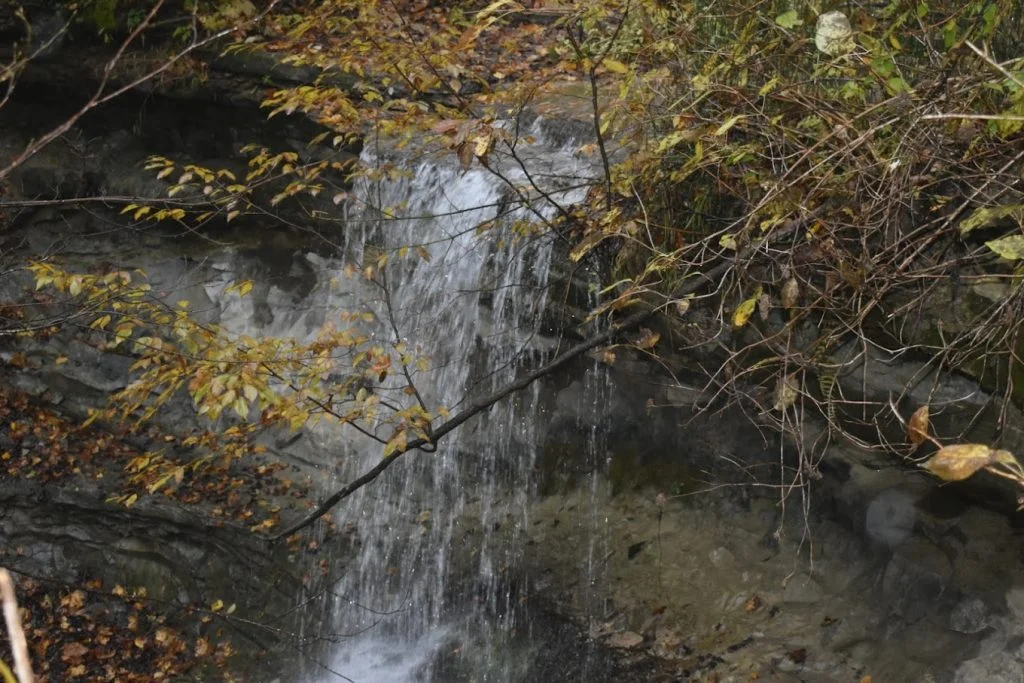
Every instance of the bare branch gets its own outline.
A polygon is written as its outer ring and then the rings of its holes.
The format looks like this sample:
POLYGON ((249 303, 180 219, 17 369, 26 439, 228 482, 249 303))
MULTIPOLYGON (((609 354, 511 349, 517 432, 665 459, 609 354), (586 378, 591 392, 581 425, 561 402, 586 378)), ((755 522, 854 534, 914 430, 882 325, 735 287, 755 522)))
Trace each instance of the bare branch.
POLYGON ((0 597, 9 640, 14 659, 15 669, 19 683, 34 683, 35 679, 30 660, 27 643, 22 626, 13 583, 10 573, 5 569, 0 568, 0 597))
MULTIPOLYGON (((291 535, 311 525, 350 495, 376 479, 402 455, 410 451, 436 445, 437 441, 469 420, 506 398, 526 388, 538 380, 553 373, 579 357, 654 317, 663 307, 650 307, 635 313, 612 325, 606 330, 579 343, 548 362, 493 393, 470 402, 468 406, 435 429, 430 440, 420 438, 409 442, 405 447, 381 459, 375 466, 323 501, 317 508, 273 538, 275 542, 291 535)), ((707 271, 685 281, 677 295, 682 297, 695 292, 708 284, 716 284, 726 272, 735 266, 736 260, 726 259, 707 271)), ((743 250, 738 256, 737 262, 749 258, 768 245, 785 239, 796 230, 802 221, 794 220, 743 250)))

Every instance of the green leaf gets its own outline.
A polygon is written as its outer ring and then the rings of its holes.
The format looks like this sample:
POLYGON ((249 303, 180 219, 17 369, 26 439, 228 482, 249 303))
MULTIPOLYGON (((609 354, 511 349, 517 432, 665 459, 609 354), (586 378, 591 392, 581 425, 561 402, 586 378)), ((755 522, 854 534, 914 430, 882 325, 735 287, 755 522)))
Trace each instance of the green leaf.
POLYGON ((781 27, 787 29, 791 29, 803 24, 803 21, 799 17, 798 13, 795 9, 791 9, 779 15, 775 18, 775 23, 781 27))
POLYGON ((986 246, 1001 257, 1013 261, 1024 259, 1024 235, 1012 235, 1010 236, 986 242, 986 246))
POLYGON ((965 236, 976 229, 987 227, 1006 217, 1014 217, 1020 224, 1024 225, 1024 204, 1009 204, 991 207, 983 207, 976 210, 967 218, 960 223, 959 229, 961 236, 965 236))

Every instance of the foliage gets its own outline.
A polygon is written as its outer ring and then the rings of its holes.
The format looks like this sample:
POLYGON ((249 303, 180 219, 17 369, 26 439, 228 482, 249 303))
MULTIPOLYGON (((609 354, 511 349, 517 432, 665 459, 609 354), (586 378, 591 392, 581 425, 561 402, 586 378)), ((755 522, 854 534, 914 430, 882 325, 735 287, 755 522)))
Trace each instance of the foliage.
MULTIPOLYGON (((1016 357, 1015 338, 1005 325, 1024 304, 1016 285, 969 324, 935 343, 903 324, 912 311, 924 316, 952 273, 966 285, 993 277, 1018 282, 1021 142, 1024 125, 1024 64, 1009 51, 1022 49, 1020 4, 1017 0, 893 1, 886 5, 843 7, 853 31, 840 50, 816 48, 814 31, 820 8, 809 3, 774 3, 770 11, 755 1, 664 3, 651 0, 605 0, 530 10, 512 1, 438 7, 388 0, 283 3, 262 17, 259 34, 238 30, 228 53, 259 52, 318 74, 308 82, 272 88, 263 103, 270 117, 303 114, 324 127, 311 144, 338 147, 378 137, 432 142, 455 156, 463 168, 490 165, 494 153, 516 156, 524 134, 499 122, 568 92, 581 93, 594 138, 579 151, 596 157, 602 171, 584 207, 565 207, 538 226, 570 239, 572 260, 613 258, 613 275, 594 317, 649 310, 703 322, 687 331, 687 345, 711 349, 718 366, 705 377, 712 402, 743 402, 782 431, 795 431, 810 409, 839 431, 837 377, 852 367, 832 357, 841 344, 869 339, 930 354, 936 367, 965 367, 979 357, 1006 376, 1016 357)), ((254 429, 281 424, 295 430, 323 418, 345 424, 380 442, 384 462, 414 447, 432 448, 447 409, 422 403, 414 381, 428 361, 403 341, 375 342, 365 325, 396 326, 357 310, 312 343, 238 336, 194 320, 187 303, 169 307, 126 273, 91 277, 36 263, 37 283, 53 288, 89 316, 93 333, 111 349, 129 346, 138 376, 101 418, 145 422, 178 394, 188 394, 215 434, 235 444, 228 457, 241 456, 254 429), (404 398, 387 403, 381 387, 404 398)), ((330 192, 337 204, 349 198, 330 174, 375 177, 402 172, 392 167, 357 168, 309 153, 254 147, 246 174, 153 156, 146 167, 169 182, 168 197, 179 204, 129 203, 123 211, 137 221, 170 221, 203 228, 330 192)), ((407 247, 388 254, 373 253, 349 272, 387 291, 382 269, 393 259, 429 258, 429 253, 407 247)), ((204 25, 217 29, 254 12, 236 4, 196 8, 204 25)), ((513 188, 524 206, 551 201, 535 185, 513 188)), ((631 346, 656 355, 661 336, 650 332, 631 346)), ((155 490, 184 474, 164 468, 151 484, 155 490)), ((813 470, 814 453, 794 475, 813 470)), ((389 207, 377 207, 385 221, 394 217, 389 207)), ((200 436, 184 445, 207 446, 200 436)))
MULTIPOLYGON (((444 435, 545 374, 592 350, 608 364, 629 351, 654 357, 681 346, 699 350, 708 410, 733 402, 802 445, 800 426, 813 414, 858 443, 907 457, 927 441, 938 447, 923 468, 945 481, 962 481, 983 470, 1024 487, 1024 472, 1012 452, 951 435, 945 444, 930 436, 927 404, 910 417, 906 447, 888 442, 881 426, 887 407, 845 401, 839 381, 859 360, 840 360, 841 345, 917 354, 938 371, 969 371, 1012 401, 1021 350, 1016 325, 1024 311, 1021 172, 1024 167, 1024 13, 1019 0, 892 0, 886 4, 698 0, 666 3, 654 0, 566 1, 529 9, 513 1, 441 3, 396 0, 188 3, 172 8, 124 0, 78 2, 78 17, 104 35, 162 32, 149 24, 158 12, 190 46, 167 63, 190 66, 194 48, 215 44, 237 58, 268 57, 311 77, 298 82, 268 76, 262 105, 269 117, 305 116, 322 128, 303 150, 249 145, 246 168, 216 168, 199 161, 152 155, 145 169, 168 186, 164 201, 136 198, 123 201, 122 218, 144 225, 167 222, 205 235, 324 199, 344 210, 352 182, 398 176, 407 171, 384 162, 365 168, 352 163, 350 150, 383 138, 443 149, 463 170, 480 167, 499 173, 492 160, 505 154, 529 169, 521 118, 549 110, 589 122, 592 137, 577 150, 600 170, 584 206, 556 206, 555 219, 537 209, 556 203, 531 181, 510 187, 513 202, 535 212, 536 224, 516 227, 518 236, 552 232, 567 244, 570 260, 608 265, 593 316, 605 329, 486 397, 469 396, 462 407, 427 405, 416 386, 431 360, 398 333, 401 321, 356 307, 311 340, 256 338, 203 322, 188 302, 164 301, 138 272, 77 273, 49 260, 29 264, 42 316, 31 318, 20 308, 1 310, 4 336, 54 334, 59 327, 80 327, 86 344, 132 357, 132 381, 82 430, 20 396, 0 396, 0 411, 16 447, 0 454, 4 476, 40 480, 108 476, 113 461, 125 470, 112 503, 132 507, 149 494, 207 506, 210 517, 276 533, 282 509, 265 495, 243 500, 246 487, 269 489, 278 464, 255 441, 264 429, 307 429, 322 421, 347 426, 379 450, 379 464, 325 500, 288 532, 310 523, 411 450, 430 452, 444 435), (977 287, 996 283, 1000 290, 954 329, 935 312, 977 287), (163 433, 160 410, 185 400, 193 406, 203 428, 194 433, 163 433), (853 31, 837 44, 822 43, 815 27, 826 10, 844 12, 853 31), (97 427, 146 443, 134 448, 97 427), (878 428, 878 439, 865 438, 857 427, 878 428)), ((36 659, 55 677, 90 676, 147 681, 180 673, 213 650, 205 638, 192 643, 141 607, 141 595, 113 589, 138 628, 119 634, 97 619, 90 593, 27 586, 36 659)), ((345 273, 388 297, 388 265, 431 260, 428 246, 410 244, 388 251, 368 249, 345 273)), ((794 486, 810 481, 821 452, 806 450, 786 474, 794 486)), ((107 81, 132 38, 113 57, 94 99, 67 124, 108 100, 107 81)), ((0 172, 0 178, 68 130, 58 126, 0 172)), ((322 209, 304 216, 303 226, 340 220, 322 209)), ((402 207, 375 206, 381 221, 400 220, 402 207)), ((12 85, 26 62, 18 56, 3 74, 12 85)), ((248 297, 255 283, 238 281, 231 295, 248 297)), ((299 496, 285 480, 271 494, 299 496)), ((31 363, 15 352, 11 366, 31 363)))

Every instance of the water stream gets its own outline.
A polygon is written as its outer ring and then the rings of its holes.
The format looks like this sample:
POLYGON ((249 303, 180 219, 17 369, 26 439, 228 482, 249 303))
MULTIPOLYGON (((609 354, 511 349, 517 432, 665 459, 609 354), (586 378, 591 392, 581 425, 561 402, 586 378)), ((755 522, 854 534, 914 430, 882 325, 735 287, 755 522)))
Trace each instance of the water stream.
MULTIPOLYGON (((221 302, 221 319, 234 330, 312 339, 321 324, 356 306, 372 312, 380 324, 375 333, 383 344, 406 343, 415 354, 429 357, 430 368, 413 376, 420 396, 430 409, 458 410, 467 400, 488 394, 513 380, 526 362, 546 356, 557 342, 538 333, 547 300, 549 269, 555 233, 527 227, 583 200, 590 164, 576 156, 577 141, 553 138, 551 125, 537 120, 517 148, 518 160, 495 152, 488 161, 495 173, 476 165, 464 171, 453 155, 427 154, 410 164, 411 152, 368 148, 361 160, 366 167, 386 169, 393 161, 396 172, 356 182, 347 217, 345 258, 304 257, 317 282, 305 301, 317 302, 314 309, 296 312, 283 292, 270 290, 253 300, 224 295, 234 267, 225 263, 223 279, 206 286, 210 299, 221 302), (346 263, 374 264, 382 253, 391 259, 377 278, 380 287, 343 276, 346 263), (269 320, 256 309, 263 299, 272 313, 269 320), (535 198, 528 207, 518 200, 524 194, 535 198)), ((337 512, 337 521, 359 539, 358 558, 347 558, 341 581, 329 587, 334 596, 332 633, 350 634, 330 656, 329 669, 361 682, 399 682, 424 677, 439 648, 456 640, 477 650, 465 658, 480 668, 476 680, 516 680, 514 673, 496 661, 503 639, 514 631, 518 606, 509 583, 519 572, 522 549, 509 544, 506 536, 486 534, 469 541, 459 532, 469 506, 482 529, 501 524, 528 525, 527 504, 534 492, 535 437, 531 406, 537 403, 534 387, 521 400, 501 402, 468 426, 448 436, 434 453, 411 453, 376 483, 352 496, 337 512), (472 575, 453 578, 455 564, 472 575)), ((315 430, 313 451, 328 455, 336 466, 324 489, 339 487, 377 463, 382 448, 352 431, 324 426, 315 430)), ((412 399, 387 382, 377 390, 405 406, 412 399)), ((311 669, 304 674, 313 681, 319 673, 311 669)))

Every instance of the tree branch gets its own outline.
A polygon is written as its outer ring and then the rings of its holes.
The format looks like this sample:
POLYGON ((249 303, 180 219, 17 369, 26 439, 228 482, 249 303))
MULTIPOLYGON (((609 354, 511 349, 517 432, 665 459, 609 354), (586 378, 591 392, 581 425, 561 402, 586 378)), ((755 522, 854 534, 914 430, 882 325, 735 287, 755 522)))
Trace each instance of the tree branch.
MULTIPOLYGON (((469 420, 504 399, 526 388, 539 379, 549 375, 593 349, 642 324, 657 314, 662 308, 652 307, 637 312, 614 324, 607 330, 579 343, 550 361, 491 394, 472 401, 467 407, 433 430, 431 440, 421 438, 408 442, 404 448, 384 457, 372 468, 324 500, 316 509, 271 539, 276 542, 308 527, 353 493, 376 479, 402 455, 410 451, 436 445, 437 441, 469 420)), ((795 219, 741 251, 734 259, 723 260, 708 271, 686 281, 675 296, 679 297, 691 294, 708 284, 715 285, 730 268, 749 259, 762 249, 789 236, 803 223, 803 219, 795 219)))

